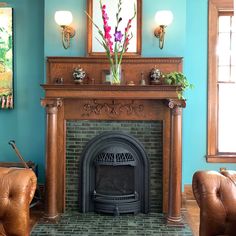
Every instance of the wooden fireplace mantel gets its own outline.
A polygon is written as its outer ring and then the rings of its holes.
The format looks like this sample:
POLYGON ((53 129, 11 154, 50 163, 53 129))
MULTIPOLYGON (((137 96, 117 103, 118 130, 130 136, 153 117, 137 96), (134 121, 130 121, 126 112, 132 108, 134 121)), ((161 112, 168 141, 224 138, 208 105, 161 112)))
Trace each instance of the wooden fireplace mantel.
POLYGON ((148 99, 176 99, 177 97, 176 91, 180 90, 179 86, 167 85, 158 85, 160 86, 150 85, 142 86, 138 85, 134 86, 124 85, 118 85, 120 86, 114 85, 115 86, 98 84, 96 85, 91 85, 63 84, 45 84, 41 85, 44 89, 46 93, 46 97, 55 98, 68 98, 78 99, 76 98, 85 99, 97 98, 102 99, 143 99, 141 100, 148 99))
MULTIPOLYGON (((45 96, 41 101, 42 106, 46 107, 47 119, 46 152, 45 214, 47 218, 52 219, 56 217, 65 210, 65 183, 66 137, 66 128, 65 121, 70 120, 155 120, 159 120, 163 121, 163 212, 167 214, 167 218, 168 222, 181 222, 181 191, 182 169, 182 109, 186 105, 184 100, 179 100, 176 91, 180 87, 163 85, 148 85, 144 86, 138 85, 133 86, 123 85, 87 84, 79 85, 69 81, 68 75, 65 84, 55 84, 53 78, 59 77, 59 72, 65 76, 72 73, 72 69, 75 63, 85 63, 84 65, 94 62, 94 58, 90 59, 85 59, 49 58, 47 83, 42 85, 45 92, 45 96), (66 64, 65 68, 62 66, 66 64)), ((173 59, 163 59, 164 68, 182 68, 180 59, 173 59)), ((153 62, 161 63, 162 59, 140 59, 136 58, 137 62, 142 69, 147 66, 151 67, 153 62)), ((135 59, 131 59, 133 67, 135 59)), ((98 62, 95 66, 99 66, 98 62)))

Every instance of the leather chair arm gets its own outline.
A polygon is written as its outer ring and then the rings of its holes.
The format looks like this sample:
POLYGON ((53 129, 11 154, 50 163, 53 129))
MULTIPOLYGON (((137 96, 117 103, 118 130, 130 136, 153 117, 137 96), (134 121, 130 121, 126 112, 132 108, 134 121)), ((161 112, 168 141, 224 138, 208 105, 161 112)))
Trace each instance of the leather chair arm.
MULTIPOLYGON (((29 221, 29 205, 33 198, 36 189, 37 179, 34 173, 31 169, 5 168, 0 168, 0 204, 0 220, 2 224, 1 229, 4 230, 6 235, 24 236, 28 236, 30 234, 29 221)), ((1 233, 4 235, 4 232, 1 233)))
POLYGON ((229 219, 235 220, 236 212, 236 197, 235 199, 236 188, 235 184, 226 176, 218 172, 214 171, 199 171, 194 174, 193 179, 192 186, 194 195, 198 204, 200 208, 200 226, 199 235, 202 236, 230 235, 235 235, 236 229, 236 224, 229 219), (231 234, 232 231, 235 234, 231 234))

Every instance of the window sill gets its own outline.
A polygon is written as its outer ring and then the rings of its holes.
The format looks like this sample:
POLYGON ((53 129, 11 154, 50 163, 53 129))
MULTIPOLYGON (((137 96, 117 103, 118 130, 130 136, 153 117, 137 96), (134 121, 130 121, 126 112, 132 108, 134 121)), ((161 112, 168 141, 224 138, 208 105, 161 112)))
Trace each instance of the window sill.
POLYGON ((212 163, 236 163, 236 155, 221 154, 219 155, 207 155, 206 158, 207 162, 212 163))

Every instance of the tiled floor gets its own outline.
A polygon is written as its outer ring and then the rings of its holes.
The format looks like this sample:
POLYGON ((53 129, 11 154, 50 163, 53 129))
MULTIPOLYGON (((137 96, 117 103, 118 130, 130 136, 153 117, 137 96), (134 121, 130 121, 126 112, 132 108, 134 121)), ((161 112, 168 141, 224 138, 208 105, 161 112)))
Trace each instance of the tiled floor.
POLYGON ((147 236, 151 235, 164 236, 191 236, 193 235, 189 226, 186 224, 180 227, 168 226, 166 225, 165 220, 162 214, 154 213, 147 214, 129 215, 124 215, 117 217, 112 216, 108 215, 100 215, 91 213, 87 214, 75 213, 67 213, 63 214, 61 218, 57 224, 52 224, 44 222, 40 222, 33 228, 31 236, 58 236, 65 235, 90 236, 94 235, 109 236, 115 235, 114 236, 138 235, 147 236))

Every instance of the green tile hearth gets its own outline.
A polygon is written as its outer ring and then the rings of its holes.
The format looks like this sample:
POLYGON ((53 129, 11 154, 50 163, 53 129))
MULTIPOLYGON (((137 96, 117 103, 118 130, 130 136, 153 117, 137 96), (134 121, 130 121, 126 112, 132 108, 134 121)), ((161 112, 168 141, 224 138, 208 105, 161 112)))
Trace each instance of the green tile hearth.
POLYGON ((112 215, 101 215, 93 213, 88 213, 84 214, 75 212, 70 212, 62 215, 59 221, 55 224, 39 221, 37 225, 32 230, 31 236, 57 236, 64 235, 92 236, 96 235, 107 236, 129 236, 144 235, 142 236, 156 235, 163 236, 161 235, 172 236, 191 236, 193 235, 189 226, 185 223, 181 226, 170 226, 166 225, 165 219, 161 213, 140 214, 134 215, 124 215, 116 217, 112 215))

